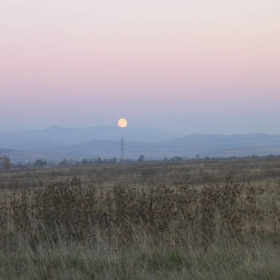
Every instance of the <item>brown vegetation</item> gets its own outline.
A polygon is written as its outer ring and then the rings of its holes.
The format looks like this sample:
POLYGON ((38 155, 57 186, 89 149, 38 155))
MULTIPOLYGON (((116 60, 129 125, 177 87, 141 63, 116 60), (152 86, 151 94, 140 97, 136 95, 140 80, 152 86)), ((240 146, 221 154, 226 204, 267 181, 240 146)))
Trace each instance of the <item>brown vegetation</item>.
POLYGON ((173 164, 141 164, 122 166, 115 165, 100 167, 74 168, 2 172, 0 214, 1 256, 8 255, 8 259, 0 264, 0 278, 37 279, 196 279, 275 279, 280 274, 279 257, 280 218, 279 193, 280 164, 274 160, 236 161, 209 162, 205 161, 173 164))

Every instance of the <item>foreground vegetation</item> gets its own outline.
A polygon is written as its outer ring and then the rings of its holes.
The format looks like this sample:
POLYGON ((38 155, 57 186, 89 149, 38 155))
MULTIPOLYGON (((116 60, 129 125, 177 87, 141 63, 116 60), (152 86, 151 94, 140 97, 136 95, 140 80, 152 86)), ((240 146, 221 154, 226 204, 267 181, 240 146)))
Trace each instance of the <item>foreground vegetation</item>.
POLYGON ((1 247, 0 252, 0 279, 279 279, 280 271, 280 164, 276 159, 266 160, 257 160, 207 161, 196 161, 184 163, 171 163, 123 165, 77 168, 60 168, 45 170, 20 170, 1 173, 0 224, 1 247))

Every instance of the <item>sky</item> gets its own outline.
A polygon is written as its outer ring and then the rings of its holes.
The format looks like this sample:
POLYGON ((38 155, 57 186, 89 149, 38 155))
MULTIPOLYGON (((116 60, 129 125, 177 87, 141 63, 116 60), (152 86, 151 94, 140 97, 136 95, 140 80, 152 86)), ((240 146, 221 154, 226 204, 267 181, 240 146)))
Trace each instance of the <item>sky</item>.
POLYGON ((101 0, 50 0, 46 1, 30 0, 0 0, 0 132, 43 128, 53 125, 69 127, 89 127, 99 125, 117 125, 118 118, 126 118, 130 127, 148 127, 171 131, 179 131, 186 134, 199 133, 210 133, 227 134, 260 132, 280 135, 280 0, 209 0, 176 0, 172 1, 162 0, 101 0))

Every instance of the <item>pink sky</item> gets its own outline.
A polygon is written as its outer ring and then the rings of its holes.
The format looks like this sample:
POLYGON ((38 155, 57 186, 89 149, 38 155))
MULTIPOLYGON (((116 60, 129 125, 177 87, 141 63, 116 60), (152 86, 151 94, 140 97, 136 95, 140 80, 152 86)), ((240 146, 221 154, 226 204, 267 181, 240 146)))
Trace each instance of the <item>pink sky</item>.
POLYGON ((280 0, 192 1, 137 0, 129 1, 51 0, 47 1, 29 0, 0 1, 0 131, 40 128, 55 124, 72 127, 87 127, 97 125, 115 125, 119 117, 126 117, 132 127, 151 127, 169 130, 176 130, 186 133, 241 133, 260 132, 280 134, 280 0))

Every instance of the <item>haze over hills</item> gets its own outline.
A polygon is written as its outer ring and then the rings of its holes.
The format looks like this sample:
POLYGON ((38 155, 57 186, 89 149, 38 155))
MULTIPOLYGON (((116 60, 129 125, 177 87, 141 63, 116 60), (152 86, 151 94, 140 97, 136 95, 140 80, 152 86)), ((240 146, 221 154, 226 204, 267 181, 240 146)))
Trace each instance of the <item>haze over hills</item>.
MULTIPOLYGON (((158 130, 141 128, 126 128, 121 131, 125 141, 125 158, 130 159, 136 159, 142 154, 147 159, 159 159, 175 157, 176 156, 193 158, 198 154, 202 157, 214 157, 245 156, 254 155, 263 156, 271 154, 276 155, 280 154, 280 135, 256 134, 215 135, 197 134, 185 136, 176 132, 167 132, 158 130)), ((114 127, 96 127, 85 129, 79 129, 63 128, 54 126, 46 129, 29 131, 6 133, 0 133, 0 151, 8 155, 14 162, 25 161, 34 161, 38 158, 42 158, 53 161, 60 161, 65 158, 74 160, 101 158, 120 158, 120 140, 121 134, 119 129, 114 127)))
POLYGON ((135 128, 127 127, 124 129, 114 126, 98 126, 87 128, 69 128, 57 126, 52 126, 47 128, 35 130, 0 133, 0 147, 7 148, 17 149, 23 145, 29 145, 31 142, 44 145, 69 144, 76 144, 93 140, 115 140, 119 141, 122 136, 128 141, 153 142, 162 141, 184 136, 184 134, 179 132, 165 131, 149 128, 135 128))

